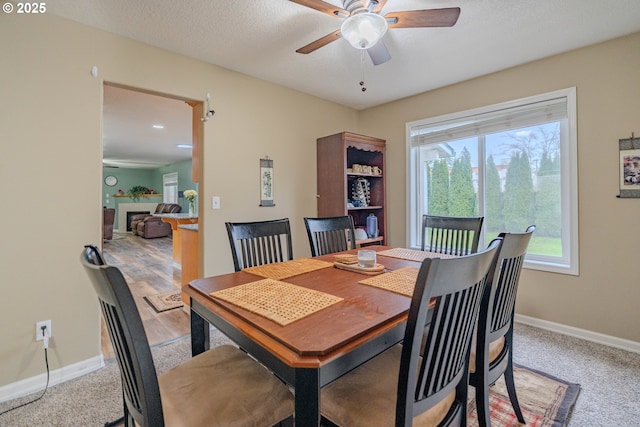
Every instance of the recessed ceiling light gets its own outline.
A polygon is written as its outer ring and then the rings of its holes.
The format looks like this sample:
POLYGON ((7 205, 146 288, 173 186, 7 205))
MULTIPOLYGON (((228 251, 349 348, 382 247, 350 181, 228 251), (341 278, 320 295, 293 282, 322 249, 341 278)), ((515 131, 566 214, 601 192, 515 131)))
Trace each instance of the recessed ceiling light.
POLYGON ((154 128, 157 129, 164 129, 164 125, 160 124, 155 124, 151 126, 154 128))
POLYGON ((190 149, 192 148, 192 145, 188 144, 177 144, 178 149, 179 148, 190 149))

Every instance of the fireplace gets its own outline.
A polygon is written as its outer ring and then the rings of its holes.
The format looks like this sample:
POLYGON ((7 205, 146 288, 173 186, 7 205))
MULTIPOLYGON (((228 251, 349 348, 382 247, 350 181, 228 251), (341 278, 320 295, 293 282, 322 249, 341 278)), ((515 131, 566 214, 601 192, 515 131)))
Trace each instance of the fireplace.
POLYGON ((156 210, 158 203, 137 202, 139 203, 121 203, 117 204, 117 224, 119 232, 124 233, 130 231, 130 216, 140 213, 150 214, 156 210))
POLYGON ((131 231, 131 224, 132 218, 134 215, 143 214, 150 214, 150 212, 148 211, 127 211, 126 214, 126 231, 131 231))

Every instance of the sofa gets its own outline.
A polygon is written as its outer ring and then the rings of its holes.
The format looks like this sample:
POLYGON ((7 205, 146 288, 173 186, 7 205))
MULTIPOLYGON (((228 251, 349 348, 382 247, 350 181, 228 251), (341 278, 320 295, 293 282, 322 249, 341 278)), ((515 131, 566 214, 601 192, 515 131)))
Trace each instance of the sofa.
MULTIPOLYGON (((133 216, 131 220, 131 230, 133 234, 145 238, 154 238, 171 236, 172 232, 170 224, 162 221, 161 218, 155 217, 151 214, 139 214, 133 216)), ((180 213, 182 209, 180 205, 171 203, 159 203, 155 209, 154 214, 180 213)))

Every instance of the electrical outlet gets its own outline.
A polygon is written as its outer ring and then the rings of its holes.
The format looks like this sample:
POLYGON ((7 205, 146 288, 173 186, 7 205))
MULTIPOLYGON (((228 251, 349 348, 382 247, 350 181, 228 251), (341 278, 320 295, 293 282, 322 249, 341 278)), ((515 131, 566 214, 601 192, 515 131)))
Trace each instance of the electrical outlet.
POLYGON ((37 322, 36 325, 36 341, 40 341, 44 339, 42 328, 42 327, 46 327, 47 334, 50 339, 52 337, 52 333, 51 320, 47 320, 45 321, 37 322))

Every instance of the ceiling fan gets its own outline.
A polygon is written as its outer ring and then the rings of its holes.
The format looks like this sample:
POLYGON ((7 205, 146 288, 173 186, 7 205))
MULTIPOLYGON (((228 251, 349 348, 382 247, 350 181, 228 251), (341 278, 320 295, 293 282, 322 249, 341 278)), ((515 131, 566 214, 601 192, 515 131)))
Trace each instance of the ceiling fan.
POLYGON ((386 62, 392 58, 382 39, 388 28, 452 27, 456 23, 460 13, 460 7, 435 9, 391 12, 383 16, 379 14, 388 0, 343 0, 343 9, 334 5, 320 0, 289 0, 295 3, 311 8, 332 16, 344 19, 341 28, 297 50, 298 53, 308 54, 340 38, 344 38, 355 48, 367 51, 374 65, 378 65, 386 62))

